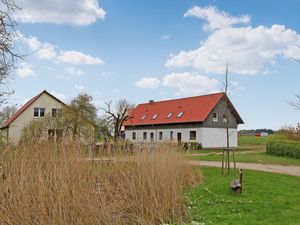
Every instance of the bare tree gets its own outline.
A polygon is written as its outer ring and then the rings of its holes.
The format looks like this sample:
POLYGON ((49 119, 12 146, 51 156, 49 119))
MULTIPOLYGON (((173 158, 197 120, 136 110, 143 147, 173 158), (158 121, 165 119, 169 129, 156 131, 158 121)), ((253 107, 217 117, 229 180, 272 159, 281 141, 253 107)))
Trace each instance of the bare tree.
POLYGON ((14 50, 13 44, 16 34, 15 29, 16 23, 13 19, 13 15, 16 11, 20 9, 14 2, 13 0, 0 0, 0 58, 0 107, 5 101, 5 96, 12 93, 8 87, 7 83, 7 79, 12 76, 12 71, 14 68, 16 59, 21 57, 14 50))
POLYGON ((15 114, 17 110, 17 107, 14 105, 10 105, 12 106, 7 106, 2 109, 4 110, 1 110, 0 115, 0 125, 15 114))
POLYGON ((300 95, 295 95, 295 98, 297 98, 293 101, 289 101, 289 104, 294 108, 297 110, 300 110, 300 95))
MULTIPOLYGON (((226 157, 225 154, 225 149, 223 149, 222 164, 222 173, 224 176, 224 168, 226 169, 227 167, 227 175, 229 175, 230 171, 230 136, 231 134, 229 128, 230 113, 229 108, 231 104, 230 105, 229 95, 231 91, 228 89, 230 89, 229 84, 230 84, 229 77, 229 64, 227 64, 226 67, 225 74, 225 78, 223 83, 224 87, 224 91, 225 95, 223 98, 225 109, 225 118, 226 122, 225 126, 226 130, 226 157)), ((232 149, 233 157, 234 169, 235 174, 236 172, 236 166, 235 155, 235 151, 236 150, 232 149)))
POLYGON ((130 118, 130 115, 128 113, 128 109, 134 108, 133 107, 133 105, 129 103, 126 99, 120 99, 120 100, 116 102, 116 104, 114 108, 112 108, 112 101, 105 103, 106 107, 104 108, 100 108, 105 112, 108 123, 112 124, 114 133, 114 141, 118 141, 121 135, 121 131, 123 123, 130 118))

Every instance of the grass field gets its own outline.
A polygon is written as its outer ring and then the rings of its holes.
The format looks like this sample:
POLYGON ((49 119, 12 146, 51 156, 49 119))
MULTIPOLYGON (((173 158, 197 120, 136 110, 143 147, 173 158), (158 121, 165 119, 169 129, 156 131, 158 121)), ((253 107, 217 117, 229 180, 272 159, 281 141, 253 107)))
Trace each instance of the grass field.
POLYGON ((252 146, 256 146, 263 145, 265 146, 269 141, 276 140, 285 140, 288 138, 283 134, 272 134, 266 137, 247 136, 239 136, 238 139, 238 145, 239 147, 252 146))
MULTIPOLYGON (((289 165, 299 165, 300 167, 300 160, 298 159, 286 157, 280 157, 266 154, 265 152, 261 152, 259 153, 254 153, 236 154, 236 162, 257 163, 268 164, 289 165)), ((213 155, 193 156, 189 156, 189 158, 194 160, 215 161, 222 161, 222 155, 213 154, 213 155)), ((231 162, 233 162, 232 154, 230 155, 231 159, 231 162)))
POLYGON ((199 186, 190 190, 187 194, 192 220, 206 225, 210 224, 225 225, 295 225, 300 224, 300 197, 299 192, 300 178, 276 174, 251 171, 244 171, 244 192, 240 195, 233 194, 229 188, 229 184, 233 177, 224 177, 220 175, 220 169, 212 168, 202 168, 204 182, 199 186))

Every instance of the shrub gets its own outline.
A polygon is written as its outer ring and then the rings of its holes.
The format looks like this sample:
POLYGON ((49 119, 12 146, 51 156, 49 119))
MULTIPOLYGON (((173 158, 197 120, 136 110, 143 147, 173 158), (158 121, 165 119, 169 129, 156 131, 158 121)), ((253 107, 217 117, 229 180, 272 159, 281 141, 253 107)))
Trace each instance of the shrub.
POLYGON ((187 150, 201 150, 202 148, 202 144, 197 142, 182 142, 180 143, 179 144, 180 148, 186 151, 187 150))
POLYGON ((185 204, 183 193, 187 187, 199 181, 199 174, 194 171, 175 150, 168 147, 161 146, 153 151, 143 151, 128 159, 123 156, 120 160, 112 161, 88 161, 82 151, 83 146, 78 142, 68 143, 52 143, 42 142, 38 144, 32 143, 25 143, 20 146, 6 146, 0 149, 0 225, 17 224, 26 224, 53 225, 51 224, 86 225, 101 224, 105 225, 142 224, 184 223, 188 218, 188 214, 185 204))
POLYGON ((269 154, 279 156, 286 156, 300 159, 300 142, 298 141, 272 141, 268 143, 266 149, 267 154, 269 154))

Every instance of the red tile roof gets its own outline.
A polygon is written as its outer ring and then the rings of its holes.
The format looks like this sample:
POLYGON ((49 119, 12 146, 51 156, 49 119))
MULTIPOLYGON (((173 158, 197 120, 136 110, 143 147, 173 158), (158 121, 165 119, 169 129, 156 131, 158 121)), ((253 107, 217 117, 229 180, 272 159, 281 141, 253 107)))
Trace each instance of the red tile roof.
POLYGON ((45 93, 49 95, 50 96, 63 104, 64 104, 63 102, 45 90, 43 91, 25 103, 15 114, 4 122, 0 128, 0 129, 8 127, 10 123, 11 123, 20 115, 31 105, 43 94, 45 93))
MULTIPOLYGON (((184 98, 171 100, 162 101, 145 103, 137 105, 130 113, 131 118, 124 122, 123 126, 162 124, 178 123, 199 122, 203 122, 216 105, 222 98, 224 96, 226 97, 225 93, 216 93, 207 95, 184 98), (177 116, 182 112, 184 113, 181 117, 177 116), (156 118, 154 120, 154 115, 158 114, 156 118), (168 118, 167 118, 170 113, 173 114, 168 118)), ((229 100, 229 107, 236 118, 238 123, 243 123, 243 121, 229 100)))

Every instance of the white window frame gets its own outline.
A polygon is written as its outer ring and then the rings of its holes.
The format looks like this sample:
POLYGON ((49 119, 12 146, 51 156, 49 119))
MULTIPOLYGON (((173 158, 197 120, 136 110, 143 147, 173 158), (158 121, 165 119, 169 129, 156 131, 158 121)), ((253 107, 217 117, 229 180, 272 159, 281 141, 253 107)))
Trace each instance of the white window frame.
POLYGON ((34 117, 37 118, 41 118, 45 117, 45 114, 46 108, 40 107, 34 107, 34 117), (43 116, 41 116, 41 112, 42 108, 44 112, 43 116), (36 117, 35 112, 36 108, 38 111, 37 110, 38 114, 36 117))
POLYGON ((218 122, 218 114, 219 113, 215 112, 214 111, 212 120, 214 122, 218 122), (216 116, 215 118, 214 116, 215 114, 216 116))
POLYGON ((144 120, 146 117, 146 115, 143 115, 141 118, 141 120, 144 120))

